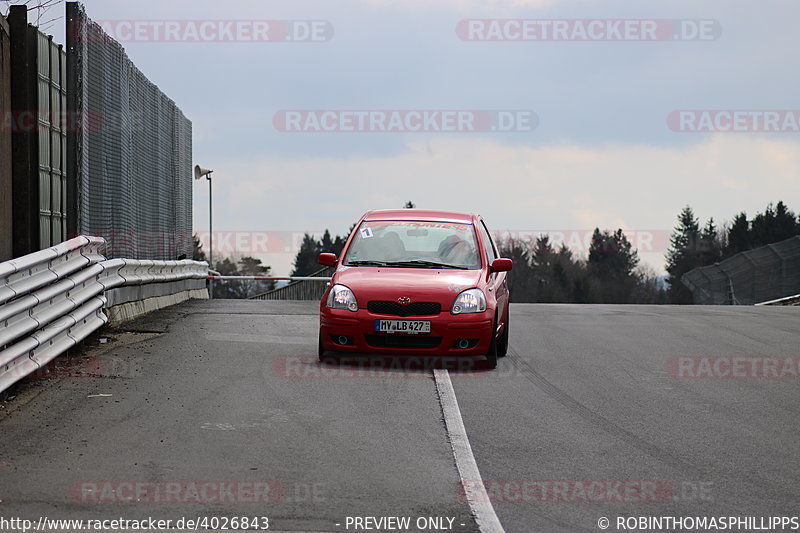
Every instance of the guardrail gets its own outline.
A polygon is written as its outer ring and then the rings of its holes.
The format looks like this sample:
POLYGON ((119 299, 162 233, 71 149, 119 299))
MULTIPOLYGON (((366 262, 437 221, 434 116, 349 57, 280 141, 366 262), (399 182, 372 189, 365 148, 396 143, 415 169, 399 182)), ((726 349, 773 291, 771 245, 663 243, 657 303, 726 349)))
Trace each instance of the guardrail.
POLYGON ((715 264, 695 268, 682 276, 681 281, 693 294, 694 304, 711 305, 752 305, 789 295, 800 293, 800 235, 785 240, 741 252, 715 264))
POLYGON ((169 282, 187 279, 207 279, 208 266, 206 262, 200 262, 188 260, 161 261, 151 260, 117 259, 112 259, 103 262, 102 264, 106 273, 104 277, 107 289, 123 285, 132 285, 169 282))
POLYGON ((332 267, 325 267, 312 273, 308 276, 284 278, 271 278, 277 280, 283 280, 288 279, 292 282, 283 287, 277 288, 251 297, 248 299, 271 300, 297 300, 302 301, 319 300, 324 293, 330 280, 334 270, 332 267), (327 283, 319 283, 323 281, 327 283))
POLYGON ((754 305, 759 306, 773 306, 777 305, 782 306, 800 306, 800 294, 795 295, 763 302, 757 303, 754 305))
POLYGON ((165 261, 118 259, 105 260, 99 250, 106 245, 103 238, 80 236, 50 248, 0 264, 0 391, 43 366, 85 338, 109 320, 103 310, 107 303, 105 292, 116 287, 192 279, 205 279, 208 271, 207 264, 193 261, 165 261))

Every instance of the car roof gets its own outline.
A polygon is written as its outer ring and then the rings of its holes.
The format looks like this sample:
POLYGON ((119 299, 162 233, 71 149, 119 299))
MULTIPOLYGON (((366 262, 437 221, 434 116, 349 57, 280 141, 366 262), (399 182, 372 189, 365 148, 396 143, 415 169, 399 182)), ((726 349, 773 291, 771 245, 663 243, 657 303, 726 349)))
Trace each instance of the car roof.
POLYGON ((363 219, 368 221, 387 220, 399 220, 420 221, 418 220, 467 224, 471 224, 477 216, 469 213, 435 210, 413 209, 407 209, 383 210, 376 210, 368 212, 363 219))

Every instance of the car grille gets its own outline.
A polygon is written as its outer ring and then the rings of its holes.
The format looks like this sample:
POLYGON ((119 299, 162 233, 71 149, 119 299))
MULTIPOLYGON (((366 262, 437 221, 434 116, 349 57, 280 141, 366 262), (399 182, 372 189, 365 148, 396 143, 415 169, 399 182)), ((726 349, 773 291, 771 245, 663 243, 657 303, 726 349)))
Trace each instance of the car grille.
POLYGON ((441 312, 441 304, 433 302, 415 302, 408 305, 401 305, 395 302, 389 301, 370 301, 368 304, 368 310, 373 313, 405 317, 410 316, 417 316, 436 315, 441 312))
POLYGON ((407 335, 368 335, 364 335, 368 344, 374 347, 419 349, 434 348, 440 344, 442 337, 407 335))

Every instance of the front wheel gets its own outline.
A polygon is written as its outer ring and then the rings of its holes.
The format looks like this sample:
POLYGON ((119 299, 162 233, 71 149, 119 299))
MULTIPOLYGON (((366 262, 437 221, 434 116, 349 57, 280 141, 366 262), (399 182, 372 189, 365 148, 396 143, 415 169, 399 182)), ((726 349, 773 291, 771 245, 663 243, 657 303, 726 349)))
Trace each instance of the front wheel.
POLYGON ((496 334, 497 321, 496 318, 493 324, 492 336, 488 352, 485 356, 488 364, 488 369, 494 369, 497 367, 498 359, 498 340, 496 334))
POLYGON ((509 343, 509 328, 510 310, 507 310, 506 315, 506 320, 504 326, 504 330, 502 334, 498 343, 498 357, 504 357, 507 355, 509 343))
POLYGON ((324 360, 325 351, 322 342, 322 336, 321 331, 319 335, 318 346, 318 357, 320 361, 324 360))

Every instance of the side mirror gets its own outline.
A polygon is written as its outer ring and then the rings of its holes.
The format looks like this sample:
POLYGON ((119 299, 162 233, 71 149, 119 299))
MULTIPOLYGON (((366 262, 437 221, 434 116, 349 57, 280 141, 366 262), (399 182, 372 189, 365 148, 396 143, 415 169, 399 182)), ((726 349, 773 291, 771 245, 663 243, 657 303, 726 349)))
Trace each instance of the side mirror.
POLYGON ((506 258, 499 258, 492 261, 491 267, 492 271, 497 272, 504 272, 511 271, 513 267, 513 260, 506 258))
POLYGON ((335 266, 338 260, 336 255, 332 253, 320 253, 318 257, 318 264, 325 266, 335 266))

